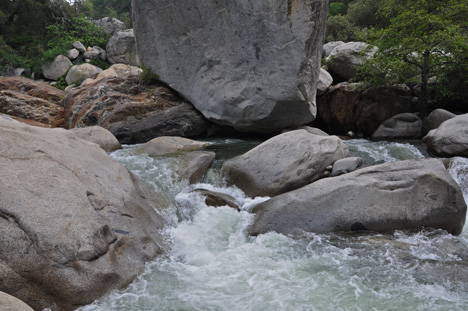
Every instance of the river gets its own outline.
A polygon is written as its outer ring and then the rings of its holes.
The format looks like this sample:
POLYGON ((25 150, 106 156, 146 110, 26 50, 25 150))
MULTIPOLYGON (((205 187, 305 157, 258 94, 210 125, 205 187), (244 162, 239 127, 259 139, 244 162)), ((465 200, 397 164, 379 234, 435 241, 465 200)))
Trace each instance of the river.
MULTIPOLYGON (((113 292, 102 300, 81 308, 81 311, 123 310, 127 311, 162 310, 256 310, 334 310, 413 310, 468 310, 468 230, 466 226, 461 236, 455 237, 442 231, 409 232, 399 231, 389 234, 317 234, 309 233, 293 237, 270 233, 254 237, 247 236, 246 229, 253 219, 250 208, 268 198, 248 198, 239 189, 225 187, 219 173, 222 162, 230 157, 251 148, 260 142, 229 139, 212 141, 217 158, 204 183, 193 186, 178 182, 174 170, 179 163, 178 157, 152 157, 133 153, 132 145, 111 154, 142 180, 160 207, 169 224, 166 231, 173 250, 166 256, 148 264, 144 273, 125 290, 113 292), (228 207, 215 208, 206 206, 200 196, 189 191, 194 188, 203 188, 231 194, 243 205, 240 213, 228 207)), ((417 144, 374 142, 363 140, 346 141, 352 155, 363 157, 367 165, 383 162, 428 157, 423 148, 417 144)), ((449 170, 463 189, 466 201, 468 197, 468 159, 458 158, 449 170)))

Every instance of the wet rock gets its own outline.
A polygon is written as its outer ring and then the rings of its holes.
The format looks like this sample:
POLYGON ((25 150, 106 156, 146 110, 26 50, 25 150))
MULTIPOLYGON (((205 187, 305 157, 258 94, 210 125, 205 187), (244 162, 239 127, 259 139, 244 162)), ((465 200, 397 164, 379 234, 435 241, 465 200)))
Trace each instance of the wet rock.
POLYGON ((335 73, 341 77, 347 80, 353 78, 355 74, 357 69, 364 61, 372 56, 375 52, 377 48, 376 47, 372 47, 366 43, 362 42, 349 42, 335 47, 327 58, 327 66, 335 73), (365 50, 369 51, 364 54, 365 50))
POLYGON ((429 132, 423 139, 424 142, 428 151, 436 156, 445 157, 453 157, 455 156, 468 157, 468 113, 463 115, 459 115, 444 122, 436 129, 429 132))
POLYGON ((76 65, 72 67, 71 67, 65 79, 68 85, 74 84, 76 86, 80 86, 83 81, 88 78, 92 78, 93 80, 101 71, 102 73, 102 69, 96 66, 90 64, 84 63, 86 64, 76 65))
POLYGON ((182 164, 180 166, 177 170, 177 173, 180 181, 188 181, 189 184, 194 184, 202 182, 210 166, 214 160, 216 156, 215 152, 205 151, 194 151, 181 155, 182 164))
POLYGON ((334 162, 331 174, 332 177, 340 175, 354 171, 358 168, 360 168, 363 164, 363 159, 359 157, 349 157, 347 158, 341 159, 334 162))
POLYGON ((436 129, 444 122, 455 117, 457 115, 455 114, 443 109, 437 109, 433 111, 425 118, 424 118, 421 132, 423 136, 427 135, 430 130, 436 129))
POLYGON ((185 138, 181 137, 176 137, 164 136, 155 138, 141 146, 136 148, 136 152, 145 153, 151 156, 158 156, 186 152, 203 149, 209 145, 208 143, 200 142, 185 138))
POLYGON ((147 86, 140 83, 137 77, 133 76, 126 79, 116 78, 107 78, 81 88, 77 88, 70 91, 64 100, 65 112, 65 123, 64 127, 69 128, 97 125, 105 128, 111 131, 121 143, 127 144, 144 143, 158 136, 172 136, 195 137, 205 134, 210 125, 190 104, 185 103, 183 99, 170 89, 159 84, 147 86))
POLYGON ((323 171, 337 160, 348 156, 349 151, 346 145, 336 136, 320 136, 309 133, 305 130, 296 130, 279 135, 270 139, 242 155, 225 162, 223 166, 223 172, 229 186, 234 184, 241 189, 248 195, 252 197, 259 196, 274 196, 301 187, 318 179, 323 171))
POLYGON ((97 126, 89 126, 91 127, 79 128, 70 129, 76 136, 82 139, 98 144, 103 150, 107 152, 111 152, 122 148, 121 144, 118 141, 114 135, 109 131, 101 127, 97 126))
POLYGON ((413 111, 413 106, 411 92, 408 88, 404 89, 400 87, 380 88, 375 88, 367 90, 360 90, 357 84, 341 83, 335 86, 332 86, 326 94, 320 97, 318 101, 318 116, 317 120, 327 133, 336 134, 344 134, 350 131, 357 133, 362 133, 365 137, 370 137, 379 126, 386 120, 398 114, 413 111))
POLYGON ((395 139, 412 139, 421 137, 422 120, 416 115, 412 113, 403 113, 394 116, 389 119, 385 120, 377 129, 372 135, 372 139, 376 140, 395 139))
POLYGON ((66 74, 69 68, 73 65, 69 58, 65 56, 61 55, 57 55, 53 61, 45 64, 41 67, 43 75, 48 79, 53 80, 57 80, 62 76, 66 74))
POLYGON ((206 205, 216 207, 224 206, 228 206, 237 210, 238 211, 240 211, 240 208, 235 198, 227 194, 222 193, 208 190, 204 189, 196 189, 191 192, 195 192, 200 194, 205 197, 206 197, 205 202, 206 205))
POLYGON ((134 2, 133 11, 135 33, 140 61, 151 68, 161 79, 183 95, 208 119, 220 125, 230 126, 242 131, 267 132, 277 132, 284 128, 292 127, 310 122, 315 118, 315 99, 328 7, 327 2, 316 0, 294 1, 216 1, 212 6, 193 0, 169 4, 163 0, 134 2))
POLYGON ((73 132, 62 129, 46 129, 28 126, 15 121, 0 118, 0 157, 0 186, 2 190, 0 204, 0 272, 2 279, 0 290, 13 294, 36 310, 47 308, 54 310, 74 310, 77 306, 88 304, 101 297, 111 290, 125 287, 143 271, 145 263, 153 259, 164 251, 164 243, 159 231, 163 226, 163 220, 155 211, 153 204, 145 196, 136 178, 119 163, 110 157, 97 145, 78 138, 73 132))
POLYGON ((366 231, 385 232, 404 229, 436 228, 445 230, 452 234, 460 234, 465 223, 466 207, 461 190, 449 174, 440 160, 434 159, 402 161, 368 167, 340 176, 323 179, 301 188, 275 197, 255 207, 251 212, 256 214, 253 225, 249 230, 250 234, 256 235, 272 231, 287 234, 295 230, 323 233, 342 231, 366 231))

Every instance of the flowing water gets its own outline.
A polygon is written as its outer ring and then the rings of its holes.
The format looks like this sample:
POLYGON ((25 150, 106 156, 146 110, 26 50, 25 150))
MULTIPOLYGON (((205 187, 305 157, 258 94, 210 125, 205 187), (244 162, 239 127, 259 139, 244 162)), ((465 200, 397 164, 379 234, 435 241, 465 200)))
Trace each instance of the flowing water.
MULTIPOLYGON (((132 145, 111 154, 143 180, 162 210, 169 224, 166 233, 172 242, 172 249, 168 256, 147 264, 146 271, 127 289, 111 293, 108 297, 80 309, 82 311, 127 310, 316 310, 468 310, 468 232, 466 228, 460 237, 454 237, 442 231, 406 232, 399 231, 392 234, 305 234, 293 237, 270 233, 254 237, 247 236, 246 229, 254 216, 248 212, 252 207, 268 198, 248 198, 239 189, 224 187, 219 171, 222 162, 236 153, 244 152, 258 143, 233 140, 211 142, 218 155, 207 177, 207 183, 191 186, 178 182, 173 169, 180 163, 177 157, 153 157, 133 154, 132 145), (207 207, 199 195, 189 192, 194 188, 204 188, 226 193, 235 197, 243 205, 240 213, 228 207, 207 207)), ((366 164, 426 157, 423 147, 408 143, 378 143, 361 140, 346 141, 352 154, 363 157, 366 164)), ((465 198, 468 198, 468 159, 457 158, 449 171, 465 191, 465 198)))

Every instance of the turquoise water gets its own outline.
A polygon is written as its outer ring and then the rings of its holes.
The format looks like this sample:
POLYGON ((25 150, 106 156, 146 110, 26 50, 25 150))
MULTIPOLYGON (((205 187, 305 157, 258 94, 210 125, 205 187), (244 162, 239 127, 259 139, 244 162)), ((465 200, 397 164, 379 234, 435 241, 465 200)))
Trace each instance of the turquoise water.
MULTIPOLYGON (((225 187, 219 175, 219 162, 210 172, 207 183, 188 187, 186 183, 178 182, 173 170, 178 162, 177 157, 155 158, 134 154, 130 146, 112 154, 144 181, 158 203, 169 224, 166 233, 172 242, 172 250, 167 256, 148 264, 144 273, 128 289, 114 292, 102 300, 80 309, 84 311, 101 310, 341 310, 468 310, 468 232, 466 228, 461 236, 455 237, 438 230, 416 233, 398 232, 389 235, 377 234, 342 234, 338 235, 312 234, 290 237, 275 233, 270 233, 254 237, 247 236, 246 229, 254 216, 248 212, 256 204, 268 198, 248 198, 239 189, 225 187), (227 207, 214 208, 206 206, 200 196, 189 191, 196 186, 230 194, 242 204, 241 213, 227 207)), ((363 156, 367 163, 425 157, 424 152, 413 144, 395 143, 373 143, 361 140, 346 141, 353 155, 363 156)), ((459 158, 449 172, 468 191, 468 159, 459 158)), ((218 162, 240 151, 235 151, 236 142, 230 141, 216 141, 213 147, 220 155, 218 162)), ((243 143, 242 152, 259 142, 243 143)))

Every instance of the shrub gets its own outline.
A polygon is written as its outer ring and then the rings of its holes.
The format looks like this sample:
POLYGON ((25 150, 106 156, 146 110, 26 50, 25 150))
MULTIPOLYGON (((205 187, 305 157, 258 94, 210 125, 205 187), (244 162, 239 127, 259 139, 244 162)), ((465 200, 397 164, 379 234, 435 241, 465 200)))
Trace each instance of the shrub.
POLYGON ((140 82, 147 85, 156 84, 154 83, 160 82, 160 78, 158 74, 154 73, 151 68, 143 65, 143 66, 139 67, 143 70, 140 74, 139 77, 140 82))

